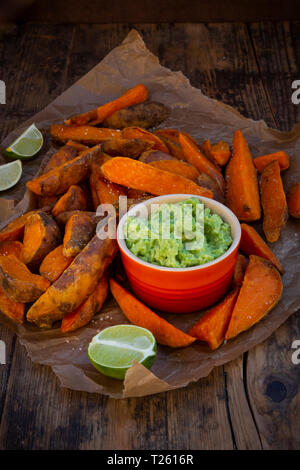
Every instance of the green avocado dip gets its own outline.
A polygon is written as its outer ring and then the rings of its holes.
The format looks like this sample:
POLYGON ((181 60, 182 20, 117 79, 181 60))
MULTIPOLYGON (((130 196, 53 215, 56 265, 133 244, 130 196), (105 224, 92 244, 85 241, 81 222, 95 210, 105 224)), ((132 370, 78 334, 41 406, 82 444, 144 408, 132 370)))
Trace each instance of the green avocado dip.
POLYGON ((182 268, 205 264, 223 255, 228 249, 232 243, 230 227, 220 216, 211 212, 199 199, 192 198, 176 203, 162 204, 155 209, 148 218, 129 216, 124 226, 125 241, 128 248, 134 255, 147 262, 165 267, 182 268))

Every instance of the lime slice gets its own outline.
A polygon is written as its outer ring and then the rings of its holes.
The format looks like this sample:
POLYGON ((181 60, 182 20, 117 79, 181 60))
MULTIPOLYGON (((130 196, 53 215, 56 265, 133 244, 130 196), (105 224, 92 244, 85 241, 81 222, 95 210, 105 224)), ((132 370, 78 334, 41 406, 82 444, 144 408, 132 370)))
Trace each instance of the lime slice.
POLYGON ((154 361, 156 353, 156 341, 152 333, 144 328, 133 325, 116 325, 103 330, 93 338, 89 345, 88 350, 89 359, 95 368, 103 374, 120 380, 124 379, 126 372, 131 366, 133 359, 150 369, 154 361))
POLYGON ((43 137, 39 129, 33 123, 29 128, 22 133, 8 148, 4 150, 4 154, 10 158, 17 159, 21 159, 25 160, 34 157, 39 151, 42 147, 43 143, 43 137))
POLYGON ((10 163, 5 164, 0 166, 0 191, 3 191, 8 189, 14 186, 20 180, 22 173, 22 164, 20 160, 17 160, 10 163))

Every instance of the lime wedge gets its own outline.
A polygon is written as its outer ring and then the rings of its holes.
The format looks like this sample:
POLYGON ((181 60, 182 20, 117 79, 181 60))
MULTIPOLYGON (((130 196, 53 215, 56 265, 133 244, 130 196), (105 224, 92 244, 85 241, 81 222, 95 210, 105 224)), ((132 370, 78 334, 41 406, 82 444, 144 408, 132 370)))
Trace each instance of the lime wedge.
POLYGON ((89 359, 95 368, 103 374, 120 380, 124 379, 126 372, 131 366, 133 359, 150 369, 154 361, 156 353, 156 341, 152 333, 144 328, 133 325, 116 325, 103 330, 93 338, 89 345, 88 350, 89 359))
POLYGON ((22 173, 22 164, 20 160, 17 160, 10 163, 5 164, 0 166, 0 191, 3 191, 8 189, 14 186, 20 180, 22 173))
POLYGON ((21 159, 25 160, 34 157, 39 151, 42 147, 43 143, 43 137, 39 129, 33 123, 29 128, 22 133, 3 153, 10 158, 15 159, 21 159))

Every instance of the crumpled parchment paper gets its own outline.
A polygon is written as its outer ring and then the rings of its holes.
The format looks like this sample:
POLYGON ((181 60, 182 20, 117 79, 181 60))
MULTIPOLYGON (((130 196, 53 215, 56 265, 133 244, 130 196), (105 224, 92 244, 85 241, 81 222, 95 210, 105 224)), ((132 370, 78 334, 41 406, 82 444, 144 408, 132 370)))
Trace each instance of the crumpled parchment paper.
MULTIPOLYGON (((144 83, 149 89, 151 99, 169 105, 172 110, 170 117, 161 127, 171 127, 187 131, 198 141, 208 138, 214 141, 222 139, 231 142, 234 131, 241 128, 255 156, 280 150, 286 150, 291 155, 291 168, 283 174, 285 188, 300 178, 300 126, 296 125, 291 132, 282 132, 268 128, 264 121, 255 121, 246 118, 230 107, 203 95, 200 90, 191 86, 188 79, 180 72, 174 72, 160 65, 158 58, 149 51, 138 33, 133 29, 121 45, 112 50, 98 65, 44 109, 7 136, 2 144, 2 148, 8 147, 9 143, 33 122, 44 132, 45 144, 40 157, 25 164, 22 180, 17 186, 6 192, 0 200, 0 228, 6 225, 7 221, 35 206, 34 199, 29 192, 25 192, 25 182, 37 173, 41 164, 56 149, 46 133, 51 124, 60 123, 71 115, 84 112, 119 96, 122 92, 138 83, 144 83)), ((179 388, 208 375, 214 367, 232 360, 267 338, 291 315, 300 308, 299 275, 300 221, 289 219, 280 239, 272 248, 285 268, 283 297, 274 310, 258 324, 214 352, 210 351, 204 344, 196 343, 187 348, 174 350, 170 348, 159 346, 156 360, 150 372, 139 363, 134 363, 123 382, 108 378, 99 373, 90 365, 87 354, 87 346, 93 336, 106 326, 128 322, 115 302, 110 297, 102 310, 87 327, 66 336, 61 335, 59 327, 48 331, 41 331, 29 324, 16 327, 7 319, 1 316, 0 321, 14 328, 32 361, 51 366, 62 386, 75 390, 104 394, 116 398, 150 395, 175 388, 179 388)), ((166 319, 186 332, 202 313, 176 315, 162 314, 166 319)))

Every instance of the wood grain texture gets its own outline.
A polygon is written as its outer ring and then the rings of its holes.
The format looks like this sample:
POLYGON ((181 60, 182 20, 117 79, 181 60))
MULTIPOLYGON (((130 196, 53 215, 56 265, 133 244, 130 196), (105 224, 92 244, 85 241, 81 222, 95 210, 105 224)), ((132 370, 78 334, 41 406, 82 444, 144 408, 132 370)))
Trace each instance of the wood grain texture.
MULTIPOLYGON (((217 369, 207 378, 184 389, 141 399, 113 400, 103 396, 74 392, 61 389, 49 368, 32 364, 18 340, 14 349, 14 337, 5 327, 0 326, 0 339, 5 339, 9 353, 9 366, 0 366, 0 446, 4 449, 225 449, 299 448, 299 431, 292 418, 299 412, 299 369, 290 362, 290 340, 300 338, 298 321, 295 315, 266 342, 249 352, 245 357, 217 369), (297 436, 288 430, 288 426, 297 430, 297 436)), ((272 29, 270 24, 229 24, 143 24, 135 25, 145 39, 147 47, 159 57, 162 64, 174 70, 182 70, 194 86, 200 87, 204 93, 234 106, 245 115, 255 119, 265 119, 269 125, 284 128, 293 124, 296 117, 294 111, 279 94, 282 87, 287 98, 286 87, 290 78, 300 71, 294 68, 299 63, 300 49, 297 23, 281 23, 272 29), (276 84, 276 73, 280 63, 283 71, 279 73, 281 85, 276 84), (273 74, 272 85, 268 84, 268 76, 273 74), (285 44, 292 48, 285 54, 285 44), (276 53, 281 54, 279 59, 273 58, 276 53)), ((0 108, 0 136, 4 136, 23 120, 42 108, 100 61, 110 50, 121 42, 131 28, 129 24, 87 25, 0 25, 0 57, 5 80, 9 84, 7 106, 0 108)))
POLYGON ((276 23, 267 22, 250 24, 249 29, 253 42, 255 53, 265 90, 276 122, 276 126, 283 130, 290 130, 293 126, 296 120, 298 107, 293 104, 291 98, 293 90, 291 86, 293 81, 299 78, 299 71, 300 29, 300 23, 294 22, 295 23, 284 22, 276 23))
POLYGON ((171 22, 214 22, 276 20, 300 18, 299 2, 295 0, 287 0, 283 2, 279 0, 254 0, 250 2, 244 0, 225 2, 221 0, 204 0, 200 2, 196 0, 177 0, 175 5, 173 0, 162 0, 158 2, 154 0, 145 0, 141 2, 137 0, 128 0, 121 3, 116 0, 111 0, 108 4, 103 0, 95 0, 91 2, 80 0, 53 0, 49 2, 45 0, 39 0, 34 3, 31 8, 19 15, 19 19, 24 21, 36 21, 80 23, 107 23, 130 22, 142 23, 171 22))

